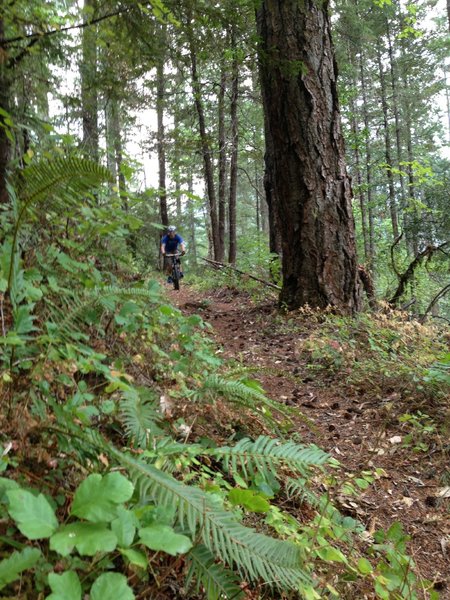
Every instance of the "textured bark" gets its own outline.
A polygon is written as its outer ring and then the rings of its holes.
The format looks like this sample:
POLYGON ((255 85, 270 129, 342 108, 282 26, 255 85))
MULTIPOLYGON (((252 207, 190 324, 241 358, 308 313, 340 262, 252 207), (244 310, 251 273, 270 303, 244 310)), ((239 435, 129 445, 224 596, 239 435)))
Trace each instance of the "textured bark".
MULTIPOLYGON (((6 186, 7 168, 10 156, 11 149, 11 145, 4 128, 0 126, 0 205, 4 204, 8 202, 8 195, 6 186)), ((7 64, 7 55, 5 50, 0 51, 0 107, 9 113, 10 93, 10 82, 7 64)), ((4 39, 4 22, 0 15, 0 40, 4 39)))
POLYGON ((220 85, 218 97, 218 133, 219 155, 219 170, 218 207, 218 230, 219 240, 218 251, 216 259, 220 262, 223 261, 225 250, 225 232, 226 210, 226 154, 227 150, 226 145, 225 110, 225 96, 227 84, 227 76, 225 63, 225 59, 222 59, 220 85))
POLYGON ((332 306, 344 312, 351 313, 361 309, 361 295, 357 269, 350 182, 346 172, 336 85, 336 71, 326 4, 308 0, 264 0, 257 14, 258 31, 261 41, 260 51, 262 88, 268 146, 266 158, 270 182, 272 186, 271 201, 282 227, 282 256, 283 287, 279 300, 291 310, 307 303, 314 307, 332 306))
POLYGON ((219 248, 219 233, 217 209, 217 203, 214 179, 212 153, 206 129, 206 122, 202 98, 200 81, 197 68, 197 58, 193 36, 193 32, 189 30, 189 49, 191 65, 191 73, 194 101, 198 117, 199 128, 202 154, 204 166, 205 180, 208 199, 209 217, 211 229, 209 238, 212 244, 212 248, 214 257, 218 256, 219 248))
POLYGON ((97 34, 95 25, 88 25, 95 13, 96 7, 96 0, 85 0, 84 4, 85 18, 84 22, 87 26, 83 29, 82 40, 82 63, 80 67, 81 83, 82 116, 83 138, 83 145, 86 155, 95 160, 98 160, 99 152, 98 116, 97 81, 97 34))
POLYGON ((392 168, 393 167, 391 153, 391 137, 390 133, 388 109, 387 95, 385 75, 383 67, 380 47, 378 44, 377 49, 377 59, 381 91, 381 102, 383 114, 383 120, 385 151, 386 173, 387 174, 389 194, 389 207, 394 240, 398 237, 399 233, 397 212, 394 181, 393 177, 392 168))
POLYGON ((234 34, 232 32, 231 40, 231 44, 233 51, 231 98, 230 109, 231 131, 231 147, 230 170, 229 214, 229 253, 228 260, 230 264, 234 265, 236 261, 237 246, 236 241, 236 212, 237 190, 238 145, 238 115, 237 110, 238 106, 239 84, 239 66, 236 54, 236 43, 234 34))
POLYGON ((164 113, 165 95, 164 66, 164 59, 162 58, 158 60, 157 69, 157 143, 158 165, 159 188, 160 216, 162 225, 167 227, 169 224, 167 202, 166 179, 166 164, 165 141, 164 113))

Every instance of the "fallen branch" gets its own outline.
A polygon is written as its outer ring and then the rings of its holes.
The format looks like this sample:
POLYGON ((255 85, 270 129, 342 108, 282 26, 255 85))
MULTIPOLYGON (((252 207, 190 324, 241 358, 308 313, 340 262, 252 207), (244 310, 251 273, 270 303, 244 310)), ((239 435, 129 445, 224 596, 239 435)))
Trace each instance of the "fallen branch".
POLYGON ((450 284, 449 284, 439 291, 429 304, 424 314, 421 317, 419 322, 424 323, 427 317, 427 316, 431 311, 437 302, 443 297, 450 291, 450 284))
POLYGON ((393 296, 389 301, 389 304, 396 306, 405 292, 407 284, 413 277, 416 269, 420 265, 424 258, 428 258, 429 261, 433 254, 450 243, 445 241, 442 245, 436 246, 430 244, 423 250, 417 254, 404 273, 399 275, 399 283, 396 291, 393 296))
POLYGON ((201 259, 210 264, 215 268, 220 269, 224 268, 229 269, 238 273, 241 275, 248 277, 276 290, 281 291, 281 287, 257 277, 240 270, 230 265, 227 265, 220 262, 205 258, 201 257, 201 259))

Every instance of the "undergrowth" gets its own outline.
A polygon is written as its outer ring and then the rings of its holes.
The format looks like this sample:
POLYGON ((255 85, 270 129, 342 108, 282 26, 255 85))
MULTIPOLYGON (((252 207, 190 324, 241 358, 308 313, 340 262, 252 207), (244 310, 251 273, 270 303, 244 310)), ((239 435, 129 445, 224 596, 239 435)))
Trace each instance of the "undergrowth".
MULTIPOLYGON (((122 211, 121 202, 99 186, 109 174, 95 164, 74 157, 38 163, 20 173, 20 185, 10 186, 11 206, 1 215, 3 235, 0 248, 1 372, 0 587, 4 597, 79 600, 89 594, 90 600, 148 598, 171 594, 175 598, 245 598, 245 589, 262 598, 348 598, 372 594, 379 598, 419 598, 421 585, 431 589, 431 583, 417 580, 412 559, 406 552, 407 537, 399 524, 370 536, 361 523, 338 512, 321 484, 334 478, 339 465, 320 448, 261 433, 234 443, 206 438, 189 439, 193 432, 184 419, 193 411, 219 423, 226 418, 221 406, 271 427, 277 410, 286 420, 289 410, 275 404, 248 374, 228 373, 211 340, 204 333, 207 327, 199 316, 186 317, 166 302, 157 283, 138 279, 130 236, 141 224, 133 214, 122 211)), ((351 323, 342 320, 340 324, 348 338, 342 354, 351 358, 351 323)), ((361 339, 370 334, 383 351, 389 352, 364 319, 361 339)), ((337 322, 329 317, 322 332, 336 335, 337 322)), ((320 366, 330 359, 325 352, 316 362, 320 366)), ((303 351, 313 351, 313 337, 303 351)), ((440 388, 429 368, 428 377, 440 388)))

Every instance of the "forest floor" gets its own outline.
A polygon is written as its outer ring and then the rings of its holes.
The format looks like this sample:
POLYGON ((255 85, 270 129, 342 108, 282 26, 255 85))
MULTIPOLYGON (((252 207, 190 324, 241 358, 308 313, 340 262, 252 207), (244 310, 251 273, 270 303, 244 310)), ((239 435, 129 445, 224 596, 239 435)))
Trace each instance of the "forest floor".
MULTIPOLYGON (((299 410, 290 433, 297 433, 305 443, 314 443, 327 451, 340 462, 345 472, 352 476, 381 467, 383 473, 365 490, 353 497, 337 495, 334 500, 341 512, 360 520, 370 534, 379 528, 387 529, 396 521, 401 523, 410 537, 409 551, 417 566, 417 572, 423 577, 433 581, 443 600, 450 599, 450 530, 448 484, 444 475, 448 466, 448 449, 437 435, 427 451, 416 451, 411 447, 404 447, 405 430, 397 418, 392 418, 388 408, 396 402, 395 389, 387 401, 351 389, 343 377, 328 377, 327 373, 311 371, 307 362, 298 351, 299 338, 309 332, 294 333, 276 307, 275 301, 255 302, 248 294, 225 288, 201 294, 185 284, 179 292, 169 291, 170 300, 186 314, 197 313, 212 326, 212 333, 223 357, 257 369, 252 376, 260 381, 270 398, 299 410)), ((193 419, 192 436, 215 436, 221 443, 230 435, 239 419, 218 409, 211 419, 193 419)), ((250 417, 243 426, 244 434, 257 435, 253 428, 266 427, 250 417)))

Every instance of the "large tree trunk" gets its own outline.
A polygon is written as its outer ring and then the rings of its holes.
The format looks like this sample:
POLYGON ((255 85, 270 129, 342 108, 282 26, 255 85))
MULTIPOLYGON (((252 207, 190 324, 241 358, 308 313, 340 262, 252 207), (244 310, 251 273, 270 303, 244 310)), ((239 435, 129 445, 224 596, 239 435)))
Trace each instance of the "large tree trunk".
MULTIPOLYGON (((97 84, 97 40, 96 25, 89 25, 83 28, 82 39, 82 63, 80 67, 81 83, 82 116, 83 136, 83 145, 86 155, 94 160, 98 160, 99 151, 98 115, 97 84)), ((93 19, 96 8, 96 0, 84 0, 84 22, 88 23, 93 19)))
POLYGON ((263 103, 270 151, 266 156, 274 193, 272 199, 279 221, 283 225, 282 246, 283 287, 279 300, 291 310, 308 303, 311 307, 325 307, 330 305, 349 314, 360 309, 361 297, 357 269, 350 182, 346 172, 336 85, 336 71, 326 3, 318 3, 314 0, 264 0, 257 14, 258 32, 261 39, 260 55, 263 103))

